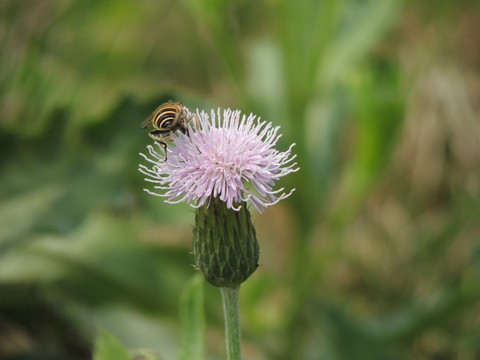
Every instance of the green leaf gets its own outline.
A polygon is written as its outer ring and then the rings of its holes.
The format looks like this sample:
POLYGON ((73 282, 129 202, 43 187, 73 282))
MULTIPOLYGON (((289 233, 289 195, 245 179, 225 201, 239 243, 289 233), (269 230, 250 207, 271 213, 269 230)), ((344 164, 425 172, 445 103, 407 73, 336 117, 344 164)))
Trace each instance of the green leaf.
POLYGON ((380 59, 361 68, 351 75, 350 86, 352 93, 352 116, 355 120, 351 125, 351 129, 355 129, 355 148, 341 175, 338 207, 334 212, 334 216, 337 220, 346 221, 353 216, 358 209, 364 198, 374 186, 382 174, 388 167, 396 141, 397 130, 402 123, 404 116, 405 93, 401 86, 400 78, 402 74, 396 65, 380 59))
POLYGON ((45 212, 60 198, 64 195, 64 190, 53 184, 49 185, 45 185, 30 189, 30 190, 16 196, 0 196, 2 199, 2 203, 0 206, 0 254, 17 240, 21 235, 30 231, 39 224, 40 214, 45 212))
MULTIPOLYGON (((307 323, 311 321, 312 328, 308 329, 312 335, 309 339, 306 339, 306 353, 313 354, 322 354, 322 356, 314 358, 323 358, 337 360, 348 360, 352 359, 361 360, 397 360, 404 359, 403 353, 399 350, 394 350, 388 342, 385 342, 376 334, 372 332, 367 323, 362 322, 353 314, 339 306, 320 302, 315 302, 312 306, 307 323)), ((301 358, 314 359, 307 355, 301 358)))
POLYGON ((125 348, 121 344, 114 336, 105 330, 100 330, 95 341, 95 345, 93 359, 96 360, 131 360, 129 355, 125 348))
POLYGON ((348 2, 343 10, 341 22, 337 23, 338 31, 323 55, 324 62, 320 74, 320 80, 323 85, 332 86, 338 80, 348 74, 353 64, 368 53, 388 31, 401 10, 402 0, 370 1, 364 2, 348 2))
POLYGON ((203 297, 203 276, 199 273, 192 278, 186 286, 180 298, 180 314, 181 332, 180 343, 177 360, 198 360, 203 359, 204 355, 205 327, 205 323, 203 297))

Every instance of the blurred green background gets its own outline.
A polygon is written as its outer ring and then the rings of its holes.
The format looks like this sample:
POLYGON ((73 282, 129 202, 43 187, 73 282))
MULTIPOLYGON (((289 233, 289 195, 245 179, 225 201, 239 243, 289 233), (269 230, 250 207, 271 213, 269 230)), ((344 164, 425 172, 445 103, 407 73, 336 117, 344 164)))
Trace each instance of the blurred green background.
MULTIPOLYGON (((254 216, 261 249, 260 268, 242 287, 241 302, 244 359, 460 359, 480 359, 480 5, 479 1, 321 0, 185 0, 181 1, 127 0, 1 0, 0 13, 0 359, 90 359, 94 340, 99 328, 114 334, 126 348, 149 348, 163 359, 175 359, 181 330, 178 299, 193 274, 191 244, 194 215, 188 204, 168 205, 142 191, 146 185, 137 167, 149 138, 139 125, 156 106, 167 100, 180 100, 189 108, 233 107, 252 112, 282 127, 281 151, 294 141, 301 171, 284 179, 280 185, 297 190, 289 199, 254 216)), ((220 294, 215 288, 205 284, 206 359, 225 358, 220 294)))

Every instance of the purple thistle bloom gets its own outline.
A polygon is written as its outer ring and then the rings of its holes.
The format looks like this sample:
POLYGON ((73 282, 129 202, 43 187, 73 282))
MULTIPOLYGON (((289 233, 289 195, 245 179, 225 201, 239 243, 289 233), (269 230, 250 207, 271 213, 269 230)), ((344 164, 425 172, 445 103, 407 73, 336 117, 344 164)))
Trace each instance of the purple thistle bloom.
MULTIPOLYGON (((152 166, 139 165, 139 170, 148 177, 144 179, 155 184, 154 191, 143 189, 148 193, 165 198, 168 203, 188 202, 192 207, 197 208, 209 202, 209 198, 216 197, 225 202, 227 207, 239 211, 239 203, 248 202, 259 212, 289 196, 295 190, 285 193, 283 188, 274 190, 273 186, 281 177, 299 170, 294 161, 296 155, 291 155, 292 144, 287 151, 281 152, 273 148, 281 136, 278 134, 279 126, 275 127, 270 122, 262 121, 252 114, 247 117, 238 110, 218 110, 216 114, 212 109, 210 116, 206 113, 197 111, 199 130, 189 128, 190 136, 178 132, 171 134, 172 145, 168 146, 168 161, 164 160, 163 148, 159 146, 160 154, 151 145, 147 146, 150 157, 140 153, 152 166)), ((187 110, 189 118, 191 113, 187 110)))

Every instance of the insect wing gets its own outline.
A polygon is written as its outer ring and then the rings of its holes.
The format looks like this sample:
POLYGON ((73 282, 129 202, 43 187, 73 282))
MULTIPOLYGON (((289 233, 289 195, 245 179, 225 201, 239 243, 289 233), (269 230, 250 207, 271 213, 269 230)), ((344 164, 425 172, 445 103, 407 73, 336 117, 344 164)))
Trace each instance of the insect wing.
POLYGON ((141 129, 144 129, 150 126, 152 126, 152 118, 150 115, 150 117, 144 120, 141 124, 141 129))

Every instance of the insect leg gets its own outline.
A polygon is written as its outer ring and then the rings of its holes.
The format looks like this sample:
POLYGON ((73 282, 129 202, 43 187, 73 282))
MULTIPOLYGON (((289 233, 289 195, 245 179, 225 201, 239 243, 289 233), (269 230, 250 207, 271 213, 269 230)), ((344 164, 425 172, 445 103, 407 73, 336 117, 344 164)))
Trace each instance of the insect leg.
MULTIPOLYGON (((194 120, 194 124, 195 130, 199 130, 199 123, 198 118, 196 114, 191 114, 191 116, 187 119, 186 123, 188 124, 188 123, 193 120, 192 119, 194 120)), ((187 134, 188 136, 188 132, 187 130, 187 134)), ((188 127, 187 128, 188 130, 188 127)))
POLYGON ((166 142, 161 140, 162 139, 168 136, 168 135, 165 134, 165 131, 159 130, 153 130, 148 133, 149 137, 153 139, 156 143, 162 146, 163 146, 164 150, 165 158, 165 162, 167 159, 167 144, 166 142), (159 138, 155 135, 164 135, 160 138, 159 138))
POLYGON ((163 141, 158 141, 158 143, 164 147, 165 161, 167 161, 167 143, 163 141))

